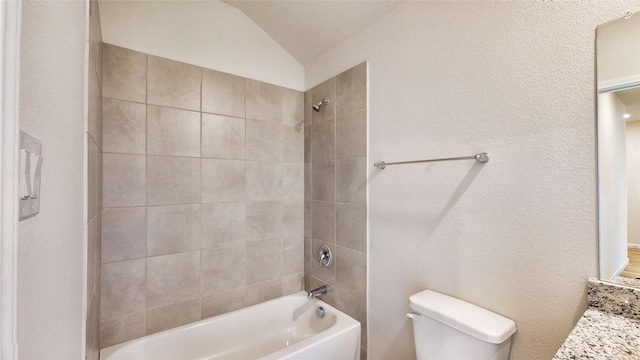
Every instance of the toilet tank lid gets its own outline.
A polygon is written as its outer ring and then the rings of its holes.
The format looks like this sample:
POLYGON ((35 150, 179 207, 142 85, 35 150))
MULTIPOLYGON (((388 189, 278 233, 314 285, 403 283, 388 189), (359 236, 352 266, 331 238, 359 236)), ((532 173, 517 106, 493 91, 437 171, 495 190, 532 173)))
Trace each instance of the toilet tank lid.
POLYGON ((430 290, 425 290, 411 296, 409 299, 411 308, 415 311, 443 323, 478 339, 495 344, 500 344, 509 338, 516 330, 516 326, 514 321, 485 309, 465 301, 430 290))

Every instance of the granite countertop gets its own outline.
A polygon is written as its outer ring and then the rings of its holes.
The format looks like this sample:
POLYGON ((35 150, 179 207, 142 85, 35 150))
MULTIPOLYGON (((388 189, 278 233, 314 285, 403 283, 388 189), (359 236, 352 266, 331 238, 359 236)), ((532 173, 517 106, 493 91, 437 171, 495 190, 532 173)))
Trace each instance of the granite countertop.
POLYGON ((568 359, 640 359, 640 321, 590 308, 585 312, 556 354, 553 359, 561 360, 568 359))
POLYGON ((624 286, 616 285, 595 280, 590 280, 588 287, 588 297, 589 307, 583 315, 555 355, 553 360, 578 359, 640 359, 640 307, 640 290, 624 286))

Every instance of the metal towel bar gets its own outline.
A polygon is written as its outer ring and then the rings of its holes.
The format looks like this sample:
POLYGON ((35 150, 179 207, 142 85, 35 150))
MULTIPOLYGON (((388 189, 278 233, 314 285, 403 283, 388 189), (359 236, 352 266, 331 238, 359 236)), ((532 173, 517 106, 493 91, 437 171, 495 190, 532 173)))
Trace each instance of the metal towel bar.
POLYGON ((380 169, 384 169, 388 165, 404 164, 429 162, 446 161, 471 160, 475 160, 480 163, 487 163, 489 160, 489 155, 486 153, 481 153, 471 156, 458 157, 423 160, 419 160, 398 162, 380 162, 374 163, 374 166, 380 169))

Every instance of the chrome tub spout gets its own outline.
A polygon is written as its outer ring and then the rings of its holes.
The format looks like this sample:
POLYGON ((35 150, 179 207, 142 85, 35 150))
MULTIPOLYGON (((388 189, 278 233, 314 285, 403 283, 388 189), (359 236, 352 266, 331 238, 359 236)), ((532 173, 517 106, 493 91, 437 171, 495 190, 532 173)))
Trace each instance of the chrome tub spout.
POLYGON ((310 300, 314 298, 317 296, 327 294, 330 289, 330 287, 326 285, 324 285, 322 286, 312 290, 307 293, 307 298, 310 300))

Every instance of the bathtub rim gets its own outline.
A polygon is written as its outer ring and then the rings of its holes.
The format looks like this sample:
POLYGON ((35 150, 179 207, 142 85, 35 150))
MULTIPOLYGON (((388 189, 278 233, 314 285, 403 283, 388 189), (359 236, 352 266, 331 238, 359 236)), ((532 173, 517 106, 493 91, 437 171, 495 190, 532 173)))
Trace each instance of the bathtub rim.
POLYGON ((313 301, 312 309, 321 306, 330 311, 337 313, 335 324, 330 328, 286 347, 264 355, 258 359, 279 359, 283 352, 289 356, 298 353, 315 343, 352 331, 356 328, 358 329, 357 344, 357 348, 358 354, 361 343, 361 323, 344 312, 318 298, 309 300, 306 298, 307 294, 304 290, 295 293, 283 296, 226 313, 210 317, 190 323, 133 339, 104 348, 100 350, 100 359, 107 360, 118 351, 124 348, 153 340, 166 335, 172 332, 183 331, 202 326, 211 322, 224 319, 235 316, 239 313, 262 307, 267 307, 274 303, 281 302, 288 298, 295 300, 313 301))

